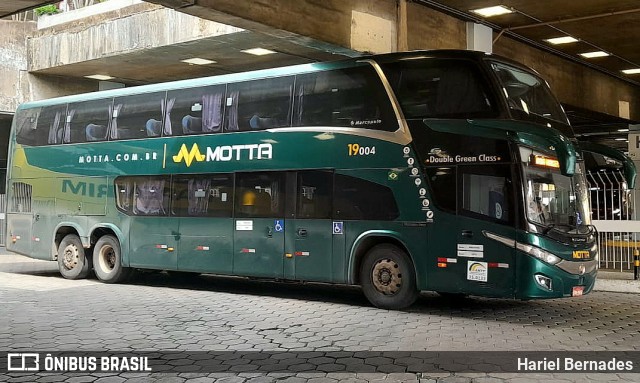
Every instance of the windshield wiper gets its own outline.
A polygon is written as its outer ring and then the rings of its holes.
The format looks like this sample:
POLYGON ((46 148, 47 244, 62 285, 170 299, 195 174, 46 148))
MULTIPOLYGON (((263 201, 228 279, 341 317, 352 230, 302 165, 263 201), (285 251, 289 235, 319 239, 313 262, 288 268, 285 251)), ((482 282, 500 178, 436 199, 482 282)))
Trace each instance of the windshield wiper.
POLYGON ((567 224, 562 224, 550 223, 543 229, 542 234, 545 235, 549 232, 557 227, 565 227, 569 229, 570 230, 574 228, 574 226, 567 224))
POLYGON ((555 227, 556 225, 555 223, 551 223, 545 227, 542 232, 543 235, 545 235, 555 227))

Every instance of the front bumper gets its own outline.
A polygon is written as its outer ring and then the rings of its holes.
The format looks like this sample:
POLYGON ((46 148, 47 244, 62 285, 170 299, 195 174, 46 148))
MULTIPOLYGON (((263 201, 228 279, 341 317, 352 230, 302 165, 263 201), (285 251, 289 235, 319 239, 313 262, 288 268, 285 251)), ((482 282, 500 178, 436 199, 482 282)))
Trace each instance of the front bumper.
POLYGON ((582 294, 587 294, 594 288, 597 273, 598 261, 595 259, 587 261, 575 261, 563 260, 555 265, 551 265, 529 256, 523 254, 519 254, 520 258, 521 267, 518 267, 519 273, 517 280, 516 293, 516 298, 527 299, 559 298, 574 296, 574 287, 583 287, 582 294), (545 278, 550 279, 550 286, 546 286, 536 281, 545 278), (536 275, 544 277, 544 278, 536 277, 536 275))

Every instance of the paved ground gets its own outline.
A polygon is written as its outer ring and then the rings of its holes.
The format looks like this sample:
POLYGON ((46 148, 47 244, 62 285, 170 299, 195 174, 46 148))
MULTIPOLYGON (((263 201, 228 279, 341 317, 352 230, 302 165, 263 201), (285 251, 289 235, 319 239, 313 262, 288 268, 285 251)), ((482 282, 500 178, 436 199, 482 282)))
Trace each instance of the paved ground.
MULTIPOLYGON (((133 283, 121 285, 105 285, 94 280, 70 281, 60 278, 55 262, 36 261, 25 257, 2 254, 0 258, 0 350, 11 351, 180 351, 271 351, 287 353, 295 351, 346 352, 352 361, 360 357, 356 352, 371 351, 640 351, 640 296, 633 294, 598 291, 577 299, 526 302, 475 298, 454 303, 431 293, 423 295, 417 304, 407 311, 388 311, 371 308, 357 289, 315 285, 283 284, 206 276, 190 280, 172 278, 164 273, 140 274, 133 283)), ((73 374, 46 373, 37 375, 18 373, 0 375, 0 381, 43 382, 121 382, 125 381, 192 382, 365 382, 481 383, 498 382, 640 381, 640 374, 604 374, 440 373, 358 372, 312 372, 302 369, 272 373, 241 372, 199 374, 173 372, 169 373, 73 374)))
POLYGON ((640 294, 640 280, 633 280, 634 275, 633 272, 627 272, 599 270, 595 288, 596 290, 614 292, 623 292, 640 294))

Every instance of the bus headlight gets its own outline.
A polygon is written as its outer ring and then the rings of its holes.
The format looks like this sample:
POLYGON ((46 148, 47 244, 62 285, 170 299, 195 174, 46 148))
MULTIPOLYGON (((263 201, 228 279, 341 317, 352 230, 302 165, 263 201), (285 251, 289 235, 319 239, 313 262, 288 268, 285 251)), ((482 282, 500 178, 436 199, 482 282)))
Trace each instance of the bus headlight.
POLYGON ((516 241, 516 248, 528 254, 549 264, 554 265, 561 261, 562 259, 551 253, 534 246, 520 243, 516 241))

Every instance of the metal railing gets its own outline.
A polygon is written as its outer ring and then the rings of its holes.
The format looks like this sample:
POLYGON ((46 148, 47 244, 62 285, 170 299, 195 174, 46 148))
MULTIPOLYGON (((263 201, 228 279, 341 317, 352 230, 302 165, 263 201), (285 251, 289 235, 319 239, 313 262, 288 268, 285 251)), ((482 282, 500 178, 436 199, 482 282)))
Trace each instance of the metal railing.
POLYGON ((587 172, 587 180, 589 184, 591 208, 593 220, 630 220, 634 219, 633 214, 635 203, 634 194, 632 190, 628 190, 626 181, 621 171, 609 171, 587 172))
POLYGON ((608 221, 593 221, 599 233, 598 243, 599 247, 600 263, 600 267, 622 271, 633 271, 634 249, 640 249, 640 221, 630 221, 624 222, 608 221))
POLYGON ((635 249, 640 249, 640 221, 635 207, 640 195, 639 191, 628 190, 626 181, 621 171, 606 170, 608 171, 587 172, 587 180, 589 184, 592 219, 599 233, 598 241, 600 258, 600 267, 613 270, 626 271, 633 270, 633 255, 635 249))

